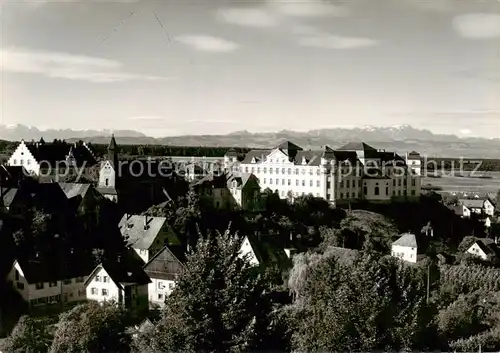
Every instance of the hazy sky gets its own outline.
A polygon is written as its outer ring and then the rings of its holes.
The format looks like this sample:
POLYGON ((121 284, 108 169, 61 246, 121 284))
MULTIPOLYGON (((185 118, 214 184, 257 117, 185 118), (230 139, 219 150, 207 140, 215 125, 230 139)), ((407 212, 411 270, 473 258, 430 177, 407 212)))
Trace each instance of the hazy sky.
POLYGON ((133 129, 155 136, 183 134, 225 133, 237 130, 270 131, 285 129, 306 130, 324 127, 409 124, 434 131, 475 136, 500 137, 500 0, 440 0, 250 1, 184 0, 134 1, 76 0, 42 1, 0 0, 2 7, 2 53, 1 118, 4 125, 20 123, 45 128, 98 129, 102 128, 133 129))

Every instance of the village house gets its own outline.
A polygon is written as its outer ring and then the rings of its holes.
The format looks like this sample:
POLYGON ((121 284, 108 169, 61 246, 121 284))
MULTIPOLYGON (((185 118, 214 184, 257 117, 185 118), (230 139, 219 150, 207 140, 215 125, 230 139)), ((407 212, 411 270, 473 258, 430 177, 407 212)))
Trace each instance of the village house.
POLYGON ((454 206, 453 205, 453 210, 454 210, 456 215, 460 216, 462 218, 470 218, 471 216, 471 211, 468 207, 461 203, 458 204, 454 206))
POLYGON ((131 250, 117 256, 115 261, 106 260, 97 266, 87 278, 84 284, 86 291, 87 300, 94 300, 100 302, 109 301, 113 301, 132 311, 140 311, 147 310, 148 306, 148 285, 152 282, 142 268, 142 264, 134 252, 130 253, 131 250))
POLYGON ((483 215, 493 216, 495 208, 492 202, 488 199, 458 199, 458 203, 466 207, 470 210, 470 214, 483 215))
POLYGON ((42 176, 58 180, 60 175, 65 176, 74 173, 83 168, 85 172, 97 164, 97 159, 92 148, 88 143, 82 142, 71 144, 64 141, 55 141, 52 143, 47 143, 42 139, 38 142, 34 142, 28 143, 22 140, 7 162, 7 166, 21 166, 25 168, 30 175, 42 176))
POLYGON ((281 268, 285 268, 291 264, 290 258, 285 251, 283 247, 281 247, 269 236, 252 234, 244 237, 242 243, 240 250, 240 256, 248 256, 250 263, 255 266, 264 265, 264 266, 274 264, 281 268))
POLYGON ((18 258, 15 260, 7 278, 14 288, 31 307, 47 305, 48 304, 77 302, 86 300, 86 293, 84 285, 85 278, 89 273, 91 269, 76 260, 70 263, 60 261, 56 262, 36 256, 33 258, 18 258))
POLYGON ((125 214, 120 221, 118 225, 121 233, 127 243, 128 246, 135 250, 142 260, 146 263, 166 245, 176 246, 180 244, 178 239, 173 229, 168 223, 166 217, 153 217, 145 215, 137 215, 125 214))
POLYGON ((405 233, 400 236, 400 238, 393 242, 391 248, 391 255, 400 259, 408 262, 415 263, 418 261, 417 257, 418 251, 418 247, 417 240, 415 234, 405 233))
POLYGON ((144 271, 147 273, 151 280, 148 291, 149 297, 149 302, 156 305, 163 306, 167 296, 170 295, 179 277, 182 273, 184 269, 184 264, 186 260, 184 253, 180 246, 172 247, 166 246, 150 259, 150 260, 144 267, 144 271))
POLYGON ((498 247, 498 243, 497 239, 483 238, 477 238, 475 242, 465 251, 468 253, 477 256, 486 261, 486 260, 499 259, 500 251, 498 247))
POLYGON ((272 149, 266 150, 250 150, 240 162, 237 153, 233 150, 229 150, 223 159, 226 170, 237 170, 243 173, 253 173, 259 179, 261 187, 270 189, 277 192, 282 199, 293 199, 299 196, 309 194, 317 197, 321 197, 333 203, 343 203, 360 200, 379 201, 388 201, 401 198, 408 199, 416 199, 420 196, 421 190, 420 172, 421 168, 420 156, 413 151, 404 158, 395 153, 376 149, 364 143, 350 143, 335 150, 327 146, 317 151, 305 150, 291 142, 287 141, 272 149))
POLYGON ((254 175, 250 173, 234 173, 226 172, 219 175, 211 174, 192 184, 196 191, 201 195, 210 200, 214 208, 219 209, 231 209, 240 208, 244 210, 249 210, 254 209, 260 205, 260 187, 258 178, 254 175))

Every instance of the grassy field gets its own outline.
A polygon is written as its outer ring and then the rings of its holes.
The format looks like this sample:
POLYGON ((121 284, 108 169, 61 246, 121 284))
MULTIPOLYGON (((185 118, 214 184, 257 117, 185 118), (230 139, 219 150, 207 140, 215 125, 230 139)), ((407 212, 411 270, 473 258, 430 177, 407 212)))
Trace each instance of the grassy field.
POLYGON ((487 172, 479 174, 489 178, 485 178, 460 176, 452 176, 448 174, 443 175, 439 178, 427 177, 422 178, 422 185, 426 185, 428 184, 442 188, 442 191, 462 191, 481 192, 496 193, 500 188, 500 172, 487 172))

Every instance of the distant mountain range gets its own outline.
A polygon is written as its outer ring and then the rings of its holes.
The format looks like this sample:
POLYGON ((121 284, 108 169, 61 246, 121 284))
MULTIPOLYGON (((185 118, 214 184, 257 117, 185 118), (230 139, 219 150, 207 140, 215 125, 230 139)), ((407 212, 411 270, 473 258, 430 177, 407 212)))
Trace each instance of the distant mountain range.
MULTIPOLYGON (((320 129, 301 132, 285 130, 271 133, 251 133, 247 131, 239 131, 223 135, 189 135, 158 138, 154 138, 133 130, 113 130, 118 144, 156 144, 182 146, 239 147, 268 148, 274 147, 285 140, 289 140, 306 149, 314 149, 326 145, 336 148, 353 141, 363 141, 376 148, 403 153, 414 149, 423 155, 456 158, 460 157, 473 158, 500 158, 500 139, 472 138, 461 138, 454 135, 435 134, 428 130, 414 128, 408 124, 389 127, 379 127, 369 126, 351 129, 341 128, 320 129)), ((29 127, 22 125, 8 126, 0 125, 0 139, 15 141, 23 139, 27 141, 38 140, 42 137, 48 142, 54 139, 65 139, 69 141, 84 140, 97 144, 107 144, 111 134, 111 130, 73 130, 69 129, 57 130, 40 130, 35 127, 29 127)))

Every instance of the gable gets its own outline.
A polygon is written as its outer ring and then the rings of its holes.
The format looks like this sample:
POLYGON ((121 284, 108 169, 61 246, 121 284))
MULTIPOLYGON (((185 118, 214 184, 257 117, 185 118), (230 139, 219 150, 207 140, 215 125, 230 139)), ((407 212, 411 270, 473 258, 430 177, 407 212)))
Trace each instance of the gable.
POLYGON ((248 254, 250 258, 250 263, 254 264, 258 264, 259 262, 256 256, 256 254, 247 236, 243 241, 240 249, 240 253, 244 256, 248 254))
POLYGON ((273 164, 286 163, 290 163, 289 158, 287 155, 280 150, 278 149, 274 149, 266 158, 266 162, 268 162, 273 164), (272 163, 271 161, 272 159, 272 163))
POLYGON ((174 253, 170 248, 166 246, 159 252, 153 257, 150 260, 144 267, 144 270, 151 278, 167 280, 176 280, 181 273, 182 273, 184 268, 183 261, 185 261, 185 257, 181 251, 177 251, 174 253))
POLYGON ((475 242, 467 251, 469 253, 475 255, 479 254, 483 256, 487 256, 487 254, 486 253, 478 243, 479 242, 475 242))

